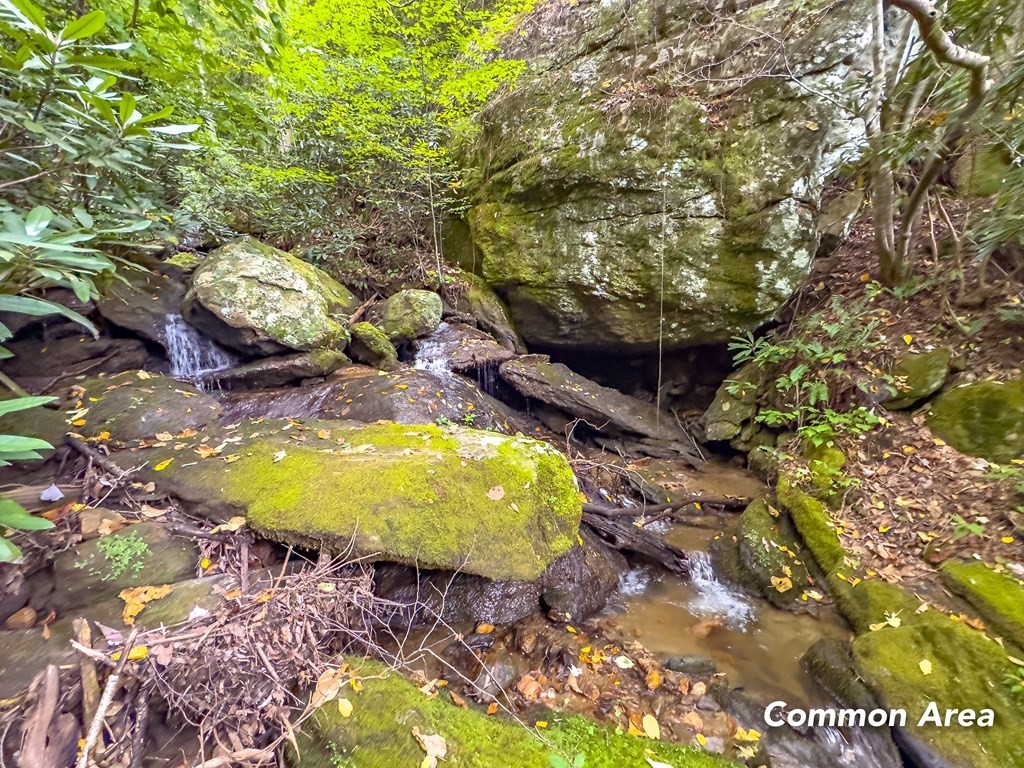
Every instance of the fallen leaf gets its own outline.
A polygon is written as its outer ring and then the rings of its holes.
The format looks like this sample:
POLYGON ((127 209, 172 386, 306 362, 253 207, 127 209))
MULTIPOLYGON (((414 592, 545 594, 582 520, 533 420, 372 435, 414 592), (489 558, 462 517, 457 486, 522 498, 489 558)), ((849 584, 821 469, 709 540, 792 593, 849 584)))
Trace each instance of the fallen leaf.
POLYGON ((491 702, 488 706, 486 712, 487 715, 493 715, 497 713, 498 709, 498 704, 495 702, 491 702))
POLYGON ((652 691, 660 687, 662 680, 660 673, 657 669, 653 668, 648 672, 646 679, 646 687, 652 691))
POLYGON ((236 516, 231 518, 226 522, 216 526, 209 532, 212 534, 223 532, 236 532, 246 526, 246 518, 242 516, 236 516))
POLYGON ((486 623, 482 623, 476 626, 476 633, 481 634, 489 634, 493 632, 495 628, 494 625, 486 623))
POLYGON ((445 739, 441 736, 436 734, 431 735, 422 733, 417 726, 413 726, 412 733, 426 754, 426 756, 421 763, 420 768, 436 768, 439 760, 443 760, 447 754, 447 747, 445 739))
POLYGON ((524 675, 517 684, 517 689, 527 702, 532 702, 538 699, 543 688, 537 680, 530 675, 524 675))
POLYGON ((535 726, 540 729, 545 729, 549 726, 547 721, 541 721, 543 720, 539 721, 536 721, 535 726))
POLYGON ((633 668, 635 665, 633 661, 629 658, 623 655, 619 655, 621 656, 617 656, 613 659, 613 663, 619 668, 624 670, 633 668))
POLYGON ((781 593, 785 593, 793 588, 793 584, 791 579, 787 577, 777 577, 773 576, 771 579, 771 583, 774 589, 781 593))
POLYGON ((162 585, 160 586, 144 586, 124 589, 117 596, 125 602, 122 618, 125 624, 131 626, 148 603, 165 597, 172 593, 174 589, 172 585, 162 585))
POLYGON ((660 726, 656 718, 653 715, 647 714, 642 717, 642 725, 643 731, 647 737, 653 740, 660 740, 660 726))
POLYGON ((338 706, 340 715, 344 718, 347 718, 351 716, 353 712, 353 706, 350 700, 345 698, 343 698, 338 700, 338 706))
POLYGON ((275 453, 273 457, 273 462, 275 463, 279 462, 284 459, 287 455, 286 451, 282 450, 275 453))
POLYGON ((919 667, 923 675, 930 675, 932 672, 932 663, 926 659, 919 662, 919 667))
POLYGON ((315 689, 311 697, 310 706, 316 708, 337 698, 346 681, 347 673, 343 667, 327 670, 321 674, 317 681, 315 689))
POLYGON ((499 501, 505 497, 505 491, 502 485, 498 485, 491 488, 487 491, 488 498, 494 501, 499 501))
POLYGON ((161 462, 154 466, 154 471, 162 471, 171 465, 174 460, 175 459, 171 458, 161 462))
POLYGON ((156 439, 162 441, 170 441, 174 439, 172 434, 165 432, 155 434, 156 439))

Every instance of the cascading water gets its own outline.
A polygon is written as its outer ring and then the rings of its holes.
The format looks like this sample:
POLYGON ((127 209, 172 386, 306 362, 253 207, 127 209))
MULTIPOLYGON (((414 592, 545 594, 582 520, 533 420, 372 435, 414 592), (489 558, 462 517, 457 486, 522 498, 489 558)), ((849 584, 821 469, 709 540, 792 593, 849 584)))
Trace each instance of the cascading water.
POLYGON ((452 373, 442 340, 443 335, 450 328, 446 322, 442 322, 433 333, 420 341, 413 363, 414 368, 432 373, 443 379, 451 378, 452 373))
POLYGON ((164 331, 168 356, 172 375, 177 378, 197 383, 206 375, 229 368, 236 363, 234 356, 204 336, 180 315, 167 314, 164 331))
POLYGON ((689 603, 689 608, 695 615, 720 620, 724 625, 743 630, 754 617, 753 605, 750 600, 740 592, 723 581, 716 575, 711 557, 706 551, 688 552, 688 562, 690 567, 691 583, 696 593, 689 603))

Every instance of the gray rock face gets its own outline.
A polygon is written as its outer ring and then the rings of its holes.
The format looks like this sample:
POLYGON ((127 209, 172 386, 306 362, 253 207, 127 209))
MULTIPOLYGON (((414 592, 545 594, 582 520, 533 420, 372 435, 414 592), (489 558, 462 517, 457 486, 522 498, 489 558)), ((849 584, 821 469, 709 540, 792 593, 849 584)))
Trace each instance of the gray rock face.
POLYGON ((359 300, 324 272, 291 255, 263 244, 251 237, 243 237, 212 251, 194 274, 184 300, 184 314, 188 322, 222 345, 248 355, 271 355, 289 351, 307 351, 332 348, 342 349, 349 339, 343 324, 359 304, 359 300))
POLYGON ((411 289, 400 291, 372 309, 370 313, 370 319, 393 343, 398 344, 427 336, 437 328, 442 318, 443 304, 440 296, 430 291, 411 289))
POLYGON ((139 273, 127 272, 128 283, 114 282, 107 293, 97 304, 97 309, 104 319, 122 328, 132 331, 167 348, 165 327, 167 315, 181 314, 185 288, 184 284, 170 276, 153 272, 139 273))
POLYGON ((524 26, 528 33, 508 41, 509 54, 526 58, 531 69, 514 89, 499 94, 482 113, 482 132, 464 151, 465 166, 481 170, 468 184, 472 204, 465 216, 470 236, 461 239, 460 263, 476 269, 507 300, 516 328, 528 344, 650 352, 662 340, 666 348, 721 341, 767 320, 804 280, 817 245, 816 206, 824 182, 863 128, 835 103, 841 91, 859 85, 853 73, 868 41, 870 7, 845 1, 817 15, 793 13, 792 4, 754 0, 736 11, 702 0, 583 0, 571 6, 540 5, 524 26), (775 42, 783 28, 785 55, 775 42))
POLYGON ((325 377, 347 364, 349 360, 344 353, 334 350, 318 350, 318 351, 279 356, 257 360, 244 365, 207 375, 203 377, 204 382, 223 388, 248 388, 277 387, 305 379, 325 377))

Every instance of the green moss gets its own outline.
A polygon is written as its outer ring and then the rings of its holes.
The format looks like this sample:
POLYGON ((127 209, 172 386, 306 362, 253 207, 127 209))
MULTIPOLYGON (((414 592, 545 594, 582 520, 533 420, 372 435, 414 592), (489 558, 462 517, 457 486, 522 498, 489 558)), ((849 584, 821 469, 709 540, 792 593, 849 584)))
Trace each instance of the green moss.
POLYGON ((799 533, 820 567, 827 574, 833 573, 842 568, 846 554, 839 539, 835 526, 828 511, 822 503, 796 487, 786 476, 779 478, 777 493, 779 501, 788 511, 799 533))
POLYGON ((98 541, 98 548, 106 562, 105 571, 101 576, 104 581, 117 579, 124 575, 132 576, 139 573, 142 569, 145 557, 151 553, 145 541, 139 536, 137 531, 132 530, 124 536, 102 536, 98 541))
POLYGON ((342 718, 336 704, 325 704, 303 728, 299 740, 303 768, 376 768, 380 766, 417 766, 425 755, 412 733, 414 728, 426 735, 440 734, 445 740, 448 755, 441 764, 458 768, 496 768, 509 765, 518 768, 555 768, 577 764, 590 768, 621 768, 625 766, 647 766, 647 758, 681 768, 723 768, 734 764, 694 748, 682 747, 616 733, 576 716, 548 715, 549 728, 537 731, 499 716, 488 716, 474 707, 463 709, 450 703, 446 694, 431 700, 407 681, 376 663, 357 660, 354 665, 365 678, 362 692, 346 691, 344 695, 354 705, 351 717, 342 718))
POLYGON ((953 388, 936 398, 927 419, 929 428, 956 449, 969 455, 982 457, 994 462, 1007 463, 1024 455, 1024 377, 1006 382, 984 381, 953 388))
POLYGON ((810 473, 810 487, 816 497, 823 499, 834 506, 838 506, 838 494, 835 487, 836 481, 842 477, 842 470, 846 463, 846 456, 839 447, 825 445, 815 446, 806 442, 804 449, 804 453, 810 473))
POLYGON ((928 611, 897 628, 890 627, 860 635, 853 643, 854 658, 863 678, 875 692, 884 708, 906 709, 908 718, 907 732, 945 760, 944 764, 970 766, 974 768, 1001 768, 1024 765, 1024 742, 1019 738, 1024 729, 1024 708, 1003 682, 1003 677, 1013 669, 1005 650, 981 633, 936 611, 928 611), (995 726, 966 729, 957 725, 955 719, 950 727, 916 726, 917 722, 930 702, 936 702, 940 709, 993 709, 995 716, 995 726), (927 675, 920 665, 923 660, 931 664, 927 675))
MULTIPOLYGON (((479 430, 383 424, 348 429, 336 422, 309 422, 309 437, 303 444, 288 439, 289 432, 275 432, 270 420, 247 428, 252 435, 231 448, 243 458, 226 466, 215 460, 192 464, 175 462, 152 478, 172 483, 207 506, 244 511, 252 528, 269 536, 295 543, 325 544, 342 550, 351 543, 359 555, 379 554, 385 559, 475 573, 496 579, 535 580, 551 562, 573 546, 581 517, 581 503, 574 475, 566 459, 552 447, 528 438, 513 438, 479 430), (331 430, 330 440, 314 437, 319 430, 331 430)), ((152 462, 160 461, 164 454, 151 453, 152 462)))
POLYGON ((1019 647, 1024 648, 1024 585, 1020 580, 1005 572, 1000 573, 982 562, 947 562, 942 569, 943 581, 951 590, 967 599, 996 631, 1019 647))
POLYGON ((749 505, 741 516, 737 532, 738 560, 736 564, 742 571, 738 580, 764 594, 770 602, 781 608, 789 608, 803 604, 802 596, 812 585, 812 578, 795 535, 784 527, 782 519, 773 515, 768 501, 759 499, 749 505), (773 579, 789 579, 792 586, 783 592, 779 590, 773 579))
POLYGON ((887 408, 896 410, 911 407, 919 401, 933 394, 941 388, 947 377, 952 353, 946 348, 940 348, 930 352, 922 353, 909 353, 902 358, 892 373, 901 383, 901 390, 898 396, 886 402, 887 408))
POLYGON ((350 329, 351 340, 349 347, 349 351, 353 358, 362 363, 384 370, 392 370, 397 367, 398 363, 397 353, 394 346, 384 332, 368 322, 361 322, 353 325, 350 329))
POLYGON ((423 290, 403 290, 390 297, 384 302, 376 321, 378 326, 391 341, 397 344, 426 336, 435 330, 441 321, 443 306, 441 298, 438 294, 423 290))
POLYGON ((887 614, 899 614, 902 621, 910 620, 921 605, 921 601, 900 587, 876 579, 859 581, 849 574, 844 574, 845 578, 841 578, 836 574, 830 574, 827 579, 828 586, 838 609, 858 633, 869 632, 871 625, 885 622, 887 614))

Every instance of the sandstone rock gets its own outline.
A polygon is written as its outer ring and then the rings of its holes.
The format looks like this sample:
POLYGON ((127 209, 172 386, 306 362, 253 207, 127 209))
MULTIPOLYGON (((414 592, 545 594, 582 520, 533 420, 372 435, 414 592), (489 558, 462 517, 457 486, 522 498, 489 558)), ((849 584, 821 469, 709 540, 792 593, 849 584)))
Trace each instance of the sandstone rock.
POLYGON ((343 349, 349 338, 343 324, 359 304, 359 300, 324 272, 301 260, 249 237, 242 237, 212 251, 193 275, 184 302, 184 314, 187 320, 210 338, 225 346, 250 355, 271 355, 289 351, 308 351, 328 348, 343 349))
POLYGON ((642 352, 724 340, 756 327, 773 315, 804 279, 817 246, 816 205, 824 182, 860 138, 863 127, 835 103, 841 90, 858 83, 857 68, 866 66, 871 10, 853 3, 831 6, 790 40, 785 61, 756 41, 786 25, 790 6, 755 3, 710 15, 703 0, 583 0, 562 14, 540 5, 525 24, 526 36, 512 35, 505 45, 510 55, 525 54, 530 68, 515 88, 500 92, 481 113, 481 134, 463 149, 463 165, 479 171, 466 182, 471 204, 465 216, 470 232, 458 257, 465 268, 474 269, 507 300, 516 329, 530 345, 642 352))

